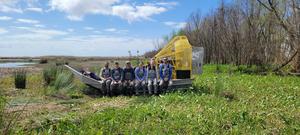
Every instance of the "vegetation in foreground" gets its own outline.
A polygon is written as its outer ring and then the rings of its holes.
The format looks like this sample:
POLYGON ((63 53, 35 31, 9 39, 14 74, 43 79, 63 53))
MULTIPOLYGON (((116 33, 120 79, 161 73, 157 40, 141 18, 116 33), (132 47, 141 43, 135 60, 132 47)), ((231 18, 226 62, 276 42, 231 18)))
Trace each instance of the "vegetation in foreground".
POLYGON ((272 74, 264 75, 253 75, 236 72, 229 66, 221 66, 216 73, 216 65, 208 65, 204 67, 204 74, 200 76, 196 76, 194 83, 194 88, 170 93, 158 96, 144 97, 116 97, 112 98, 104 97, 93 97, 85 95, 81 96, 71 96, 76 94, 82 95, 80 91, 85 87, 76 80, 75 81, 74 91, 67 92, 69 98, 63 98, 47 94, 48 87, 43 86, 43 78, 41 74, 33 75, 29 76, 27 83, 28 87, 26 90, 13 90, 13 79, 10 77, 1 79, 0 85, 4 90, 4 94, 9 104, 6 108, 6 112, 12 112, 18 110, 18 107, 27 104, 28 109, 24 109, 21 118, 11 130, 12 134, 17 133, 72 134, 300 134, 300 78, 291 76, 277 76, 272 74))

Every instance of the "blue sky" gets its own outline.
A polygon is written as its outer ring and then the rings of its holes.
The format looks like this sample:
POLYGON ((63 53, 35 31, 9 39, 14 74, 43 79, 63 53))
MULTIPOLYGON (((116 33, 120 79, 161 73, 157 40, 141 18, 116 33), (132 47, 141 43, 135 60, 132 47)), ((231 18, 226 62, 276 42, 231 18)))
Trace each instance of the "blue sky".
POLYGON ((191 13, 200 10, 202 14, 207 14, 217 7, 220 2, 219 0, 0 0, 0 56, 34 56, 57 55, 84 56, 127 56, 129 50, 135 53, 138 49, 141 53, 154 49, 153 41, 160 40, 162 36, 166 35, 185 26, 185 22, 191 13))

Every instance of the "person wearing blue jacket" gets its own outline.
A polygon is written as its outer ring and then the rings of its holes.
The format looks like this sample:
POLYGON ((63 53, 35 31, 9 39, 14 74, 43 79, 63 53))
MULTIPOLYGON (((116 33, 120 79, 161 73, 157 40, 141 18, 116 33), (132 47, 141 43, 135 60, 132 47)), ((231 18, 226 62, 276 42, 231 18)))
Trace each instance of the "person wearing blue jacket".
POLYGON ((135 75, 134 70, 131 65, 130 61, 128 61, 127 60, 126 65, 123 69, 123 86, 124 92, 125 94, 129 94, 131 95, 133 90, 134 84, 135 75))
POLYGON ((112 80, 110 90, 111 88, 110 94, 114 93, 119 94, 119 93, 122 89, 123 72, 123 69, 119 67, 119 63, 117 62, 115 62, 115 67, 116 68, 112 69, 111 74, 111 78, 112 80), (116 90, 115 92, 112 90, 116 90))
POLYGON ((168 85, 166 86, 171 86, 172 84, 172 65, 169 63, 168 62, 167 58, 164 58, 162 63, 159 66, 160 84, 159 82, 160 87, 164 86, 168 85))
POLYGON ((148 90, 150 95, 152 94, 153 88, 154 90, 154 94, 157 94, 157 72, 155 64, 154 59, 151 59, 150 62, 147 67, 147 74, 148 90))
POLYGON ((142 61, 137 68, 136 66, 135 73, 135 80, 136 78, 135 87, 135 91, 136 95, 138 95, 138 91, 141 90, 143 90, 144 95, 146 92, 145 86, 146 82, 147 71, 146 70, 144 67, 142 61))

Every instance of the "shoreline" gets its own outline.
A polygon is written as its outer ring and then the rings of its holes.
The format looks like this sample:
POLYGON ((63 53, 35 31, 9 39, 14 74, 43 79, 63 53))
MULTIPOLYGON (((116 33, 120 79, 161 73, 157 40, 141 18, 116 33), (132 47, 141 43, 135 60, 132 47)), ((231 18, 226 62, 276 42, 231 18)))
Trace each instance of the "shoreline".
POLYGON ((15 71, 20 70, 24 70, 28 73, 30 74, 33 73, 41 72, 42 70, 43 69, 38 67, 32 66, 34 67, 26 67, 10 68, 0 68, 0 78, 3 78, 8 76, 12 76, 15 71))

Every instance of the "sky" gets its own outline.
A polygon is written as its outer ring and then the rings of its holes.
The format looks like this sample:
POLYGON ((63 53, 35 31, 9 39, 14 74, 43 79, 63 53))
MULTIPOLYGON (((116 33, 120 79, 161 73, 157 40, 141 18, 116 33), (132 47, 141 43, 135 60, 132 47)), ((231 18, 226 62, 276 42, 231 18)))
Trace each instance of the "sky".
POLYGON ((130 50, 135 56, 138 50, 140 54, 154 49, 154 42, 161 40, 162 37, 185 26, 185 22, 192 12, 199 11, 203 14, 209 13, 220 4, 220 0, 0 0, 0 56, 52 56, 68 55, 69 56, 127 56, 130 50))

